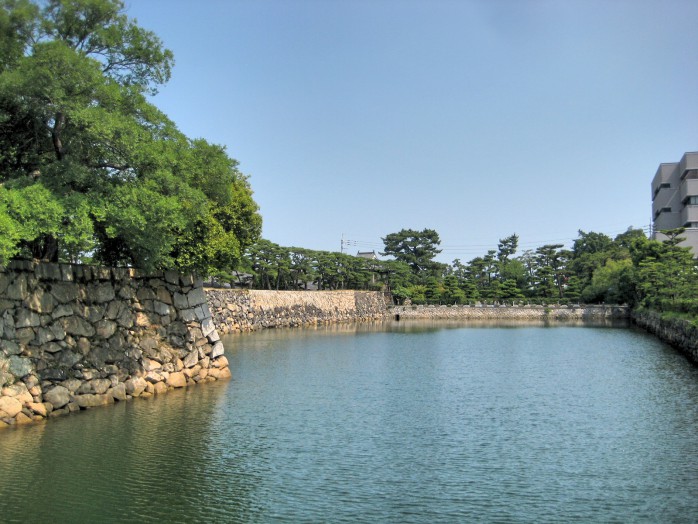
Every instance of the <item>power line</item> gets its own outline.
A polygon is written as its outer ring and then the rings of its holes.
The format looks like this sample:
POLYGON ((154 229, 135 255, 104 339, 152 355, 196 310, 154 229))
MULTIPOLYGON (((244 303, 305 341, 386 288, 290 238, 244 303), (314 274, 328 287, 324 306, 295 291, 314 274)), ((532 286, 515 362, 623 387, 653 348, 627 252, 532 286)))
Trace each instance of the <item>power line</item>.
MULTIPOLYGON (((499 241, 495 243, 479 244, 461 244, 439 245, 440 253, 468 255, 472 254, 475 255, 479 254, 486 250, 496 249, 498 245, 499 241)), ((517 251, 525 250, 550 244, 565 244, 572 243, 579 238, 578 236, 573 238, 566 236, 553 239, 541 240, 533 240, 519 241, 517 251)), ((346 239, 342 236, 341 245, 343 253, 345 247, 370 248, 377 249, 384 248, 384 243, 373 241, 346 239)), ((628 226, 621 228, 612 228, 602 233, 612 238, 628 231, 628 226)), ((651 225, 645 225, 634 229, 639 229, 649 236, 652 230, 651 225)), ((600 233, 597 230, 592 232, 600 233)))

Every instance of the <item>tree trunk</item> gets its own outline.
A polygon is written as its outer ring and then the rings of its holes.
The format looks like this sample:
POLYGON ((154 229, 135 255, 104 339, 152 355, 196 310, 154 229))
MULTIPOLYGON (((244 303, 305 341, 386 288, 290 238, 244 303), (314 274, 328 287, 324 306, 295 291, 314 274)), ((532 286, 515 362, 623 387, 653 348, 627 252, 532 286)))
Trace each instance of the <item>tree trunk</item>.
POLYGON ((59 161, 63 160, 64 151, 62 142, 61 137, 62 132, 65 126, 65 114, 59 111, 56 115, 54 125, 51 133, 52 137, 53 145, 56 158, 59 161))

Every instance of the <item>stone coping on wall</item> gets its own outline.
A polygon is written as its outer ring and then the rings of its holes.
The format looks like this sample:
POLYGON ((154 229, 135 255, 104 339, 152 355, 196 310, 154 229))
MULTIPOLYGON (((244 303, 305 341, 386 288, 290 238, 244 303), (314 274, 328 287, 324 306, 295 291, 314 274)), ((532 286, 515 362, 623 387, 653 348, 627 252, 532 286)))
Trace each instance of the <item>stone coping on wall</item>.
POLYGON ((480 305, 406 305, 390 307, 390 315, 402 319, 494 319, 532 319, 537 320, 546 319, 553 320, 576 319, 599 319, 604 318, 625 319, 630 317, 630 307, 621 305, 480 305))

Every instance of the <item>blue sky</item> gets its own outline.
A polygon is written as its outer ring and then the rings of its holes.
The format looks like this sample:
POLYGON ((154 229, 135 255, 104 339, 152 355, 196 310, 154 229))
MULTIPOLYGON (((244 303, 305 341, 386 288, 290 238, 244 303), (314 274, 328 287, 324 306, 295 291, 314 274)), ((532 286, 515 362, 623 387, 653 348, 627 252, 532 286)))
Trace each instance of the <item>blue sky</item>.
POLYGON ((127 0, 127 13, 158 35, 175 56, 174 76, 153 100, 188 135, 224 145, 249 178, 264 219, 263 237, 282 245, 339 251, 341 238, 351 242, 346 251, 382 249, 381 237, 404 228, 436 230, 442 239, 440 261, 468 260, 496 247, 498 240, 517 232, 521 250, 555 242, 570 244, 579 229, 617 235, 629 226, 648 227, 651 213, 650 182, 660 162, 678 161, 684 152, 698 150, 698 42, 695 35, 698 3, 692 0, 514 1, 376 0, 127 0))

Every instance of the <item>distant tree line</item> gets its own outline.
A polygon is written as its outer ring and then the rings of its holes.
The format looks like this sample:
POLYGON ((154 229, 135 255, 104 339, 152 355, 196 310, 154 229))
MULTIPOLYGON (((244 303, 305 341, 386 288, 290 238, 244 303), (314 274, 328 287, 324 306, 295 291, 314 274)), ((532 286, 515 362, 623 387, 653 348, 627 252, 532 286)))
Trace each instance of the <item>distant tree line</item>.
POLYGON ((667 241, 649 240, 642 230, 630 228, 614 238, 602 233, 580 231, 570 250, 562 244, 548 244, 518 253, 519 238, 515 233, 499 241, 496 248, 466 262, 456 259, 449 265, 434 260, 440 252, 440 238, 436 231, 429 229, 419 231, 408 229, 386 235, 382 254, 391 260, 371 260, 341 253, 282 247, 266 240, 253 244, 244 256, 245 270, 253 274, 253 286, 262 289, 335 289, 389 290, 397 303, 430 304, 519 303, 597 303, 622 304, 681 314, 698 315, 698 274, 695 261, 689 248, 680 247, 683 229, 666 231, 667 241))

